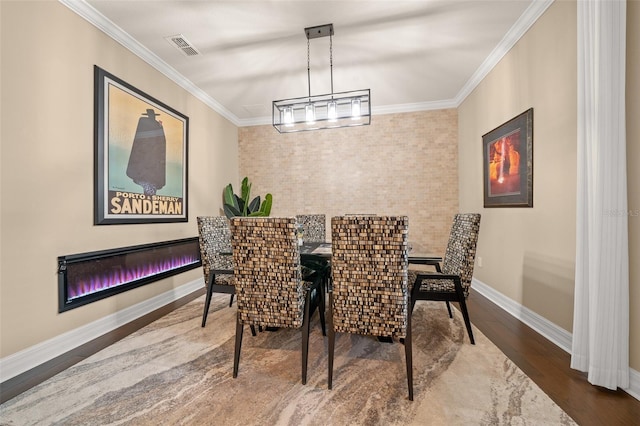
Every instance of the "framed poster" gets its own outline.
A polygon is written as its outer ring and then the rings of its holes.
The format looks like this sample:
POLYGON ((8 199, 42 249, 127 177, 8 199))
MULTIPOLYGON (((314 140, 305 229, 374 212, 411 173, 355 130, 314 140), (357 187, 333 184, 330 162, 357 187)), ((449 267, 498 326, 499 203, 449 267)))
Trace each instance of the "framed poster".
POLYGON ((482 136, 483 144, 483 167, 484 207, 533 207, 533 107, 524 112, 482 136))
POLYGON ((95 107, 94 136, 95 140, 94 171, 95 196, 94 225, 166 222, 187 222, 187 167, 188 117, 102 69, 94 65, 95 97, 95 107))

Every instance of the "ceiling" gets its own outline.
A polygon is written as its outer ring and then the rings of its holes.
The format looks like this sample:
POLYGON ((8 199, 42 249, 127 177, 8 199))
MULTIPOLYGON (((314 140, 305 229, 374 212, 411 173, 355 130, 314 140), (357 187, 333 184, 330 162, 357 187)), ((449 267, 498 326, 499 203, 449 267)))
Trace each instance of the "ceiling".
MULTIPOLYGON (((304 28, 333 22, 335 32, 332 42, 334 92, 371 88, 372 114, 456 107, 541 14, 553 0, 431 0, 408 1, 388 0, 346 0, 336 1, 290 0, 252 1, 190 0, 136 1, 108 0, 59 0, 114 38, 237 125, 267 124, 271 122, 271 101, 304 96, 309 92, 307 66, 307 41, 304 28), (179 34, 199 53, 190 57, 165 38, 179 34)), ((311 95, 331 93, 330 56, 330 37, 322 37, 309 41, 311 95)))

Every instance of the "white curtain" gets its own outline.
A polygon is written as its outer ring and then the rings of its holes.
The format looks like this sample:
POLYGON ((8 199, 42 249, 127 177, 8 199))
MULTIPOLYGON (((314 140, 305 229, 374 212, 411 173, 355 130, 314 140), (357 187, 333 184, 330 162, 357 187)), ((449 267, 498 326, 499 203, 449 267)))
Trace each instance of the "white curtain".
POLYGON ((576 273, 571 367, 588 373, 589 383, 611 389, 629 388, 629 277, 627 203, 625 103, 626 0, 578 0, 578 155, 576 273))

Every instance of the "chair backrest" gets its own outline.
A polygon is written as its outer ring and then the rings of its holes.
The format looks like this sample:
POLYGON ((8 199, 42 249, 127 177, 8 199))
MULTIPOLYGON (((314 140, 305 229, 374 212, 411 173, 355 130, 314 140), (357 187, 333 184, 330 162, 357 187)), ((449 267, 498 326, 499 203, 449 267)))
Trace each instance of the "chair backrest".
POLYGON ((409 310, 409 297, 407 277, 408 257, 408 216, 342 216, 332 218, 332 258, 331 262, 333 286, 333 327, 336 332, 345 332, 380 336, 405 337, 409 310))
POLYGON ((297 215, 296 219, 299 225, 301 225, 303 233, 303 241, 308 242, 326 242, 326 216, 323 214, 307 214, 305 215, 297 215))
POLYGON ((460 276, 465 297, 467 297, 471 283, 474 267, 477 242, 481 215, 477 213, 454 214, 453 222, 448 243, 443 261, 442 270, 443 274, 451 274, 460 276))
POLYGON ((233 255, 233 262, 238 312, 243 323, 265 326, 297 328, 302 325, 305 294, 301 274, 299 247, 297 243, 296 218, 262 217, 233 217, 231 221, 231 239, 233 255))
POLYGON ((228 219, 224 216, 198 216, 197 220, 199 239, 200 252, 204 274, 205 283, 208 287, 209 281, 209 271, 212 269, 232 269, 232 259, 229 254, 231 251, 231 237, 228 219))

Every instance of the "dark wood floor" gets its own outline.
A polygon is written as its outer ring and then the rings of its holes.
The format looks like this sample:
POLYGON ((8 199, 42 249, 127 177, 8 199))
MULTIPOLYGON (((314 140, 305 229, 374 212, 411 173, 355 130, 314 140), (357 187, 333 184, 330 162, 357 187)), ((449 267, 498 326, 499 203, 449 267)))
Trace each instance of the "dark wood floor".
POLYGON ((640 402, 622 390, 613 391, 593 386, 587 381, 586 374, 570 368, 570 355, 487 299, 477 293, 472 292, 469 297, 468 306, 472 323, 499 348, 548 395, 580 425, 640 425, 640 402))
MULTIPOLYGON (((588 383, 585 374, 570 369, 570 356, 565 352, 479 294, 471 292, 468 303, 472 322, 545 392, 580 425, 640 425, 640 402, 621 390, 615 392, 593 386, 588 383)), ((0 402, 6 401, 128 335, 177 308, 202 295, 204 291, 199 291, 151 313, 106 335, 96 339, 19 376, 2 383, 0 390, 0 402)))

